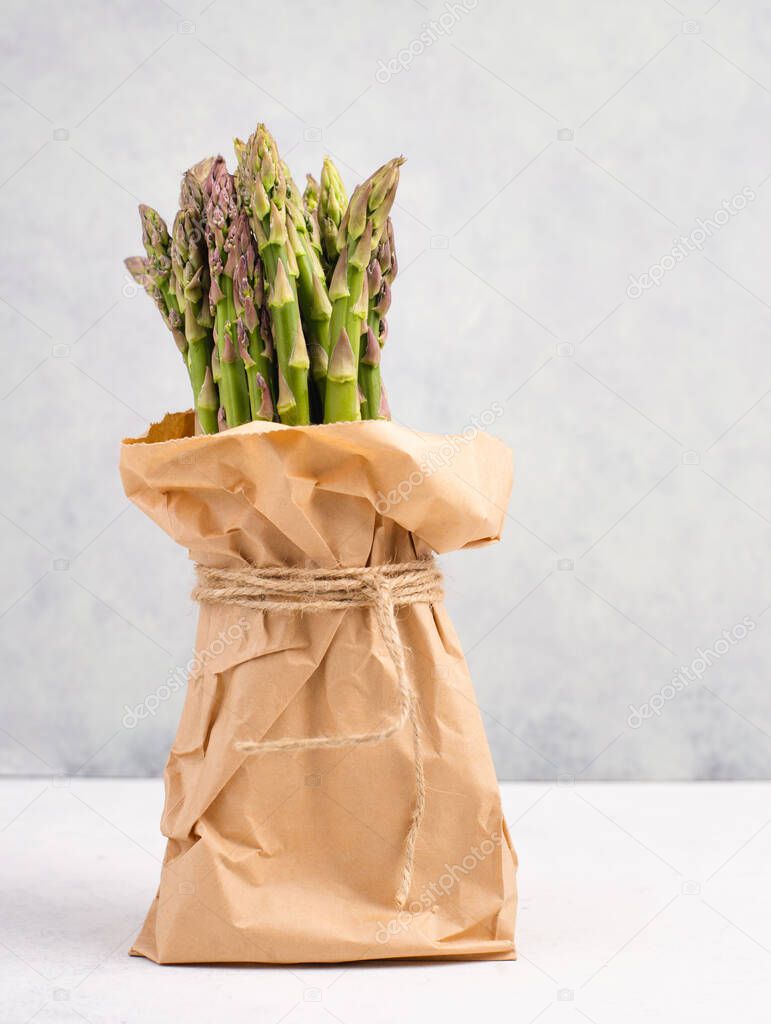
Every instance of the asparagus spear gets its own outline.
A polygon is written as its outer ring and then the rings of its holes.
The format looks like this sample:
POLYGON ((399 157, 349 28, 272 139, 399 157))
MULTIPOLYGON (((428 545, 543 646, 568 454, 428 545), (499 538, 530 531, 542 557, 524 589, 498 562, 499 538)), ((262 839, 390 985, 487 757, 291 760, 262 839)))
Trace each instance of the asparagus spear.
POLYGON ((387 325, 386 316, 391 300, 391 286, 397 272, 397 261, 395 251, 392 221, 389 215, 383 236, 367 269, 369 304, 366 332, 366 342, 362 341, 364 349, 359 368, 359 381, 364 397, 362 409, 362 418, 371 419, 390 418, 387 401, 382 390, 380 366, 380 353, 387 336, 387 325))
POLYGON ((237 184, 240 199, 248 215, 263 267, 268 289, 267 300, 277 358, 277 411, 282 422, 289 424, 306 424, 310 422, 308 383, 309 358, 301 322, 297 289, 298 265, 294 246, 290 243, 286 205, 287 187, 283 166, 275 142, 265 126, 260 123, 247 142, 236 139, 234 144, 238 163, 237 184))
MULTIPOLYGON (((326 384, 324 422, 355 420, 361 419, 358 379, 361 335, 366 328, 369 309, 369 290, 367 269, 384 233, 388 216, 395 197, 403 157, 392 159, 356 188, 341 221, 337 239, 339 254, 329 287, 329 295, 333 305, 330 327, 332 347, 326 384)), ((372 355, 365 350, 365 358, 372 355)))
POLYGON ((220 410, 218 389, 215 383, 211 366, 206 366, 203 382, 198 394, 196 405, 196 409, 200 424, 205 433, 217 433, 219 429, 218 415, 220 410))
POLYGON ((187 171, 183 177, 180 193, 180 207, 173 224, 170 256, 175 294, 184 323, 184 332, 187 342, 187 362, 196 403, 196 410, 201 428, 206 434, 217 433, 217 413, 219 402, 217 390, 209 369, 213 345, 212 330, 213 322, 209 305, 209 278, 207 248, 204 233, 204 207, 205 199, 202 187, 214 162, 214 158, 208 158, 187 171))
MULTIPOLYGON (((139 208, 146 257, 129 257, 123 262, 133 279, 144 288, 155 304, 172 335, 190 375, 188 342, 183 327, 183 322, 171 277, 171 241, 164 219, 151 207, 141 204, 139 208)), ((198 389, 191 376, 194 403, 197 407, 198 389)))
POLYGON ((348 197, 341 177, 330 157, 326 157, 323 162, 318 202, 318 220, 320 232, 322 259, 329 283, 340 252, 338 245, 338 231, 345 210, 348 204, 348 197))
POLYGON ((303 194, 303 204, 307 214, 311 214, 318 209, 320 190, 319 182, 310 173, 306 173, 306 187, 303 194))
MULTIPOLYGON (((245 368, 237 347, 233 279, 236 272, 238 219, 234 179, 229 173, 223 158, 219 156, 214 160, 203 188, 206 204, 206 225, 205 232, 208 251, 210 279, 209 302, 214 318, 214 340, 216 345, 219 365, 219 392, 227 426, 232 428, 250 420, 250 402, 245 368)), ((220 415, 219 422, 221 428, 223 419, 220 415)))
POLYGON ((181 329, 181 319, 172 312, 171 317, 163 295, 158 286, 148 257, 135 256, 124 259, 124 264, 134 281, 144 289, 157 307, 164 322, 170 331, 185 363, 187 362, 186 358, 187 344, 184 334, 181 329))
POLYGON ((284 164, 284 173, 287 186, 286 200, 288 241, 295 254, 298 269, 297 286, 301 317, 308 344, 311 371, 319 397, 319 409, 323 401, 330 346, 329 328, 332 308, 328 295, 325 275, 307 223, 303 201, 288 169, 284 164))
POLYGON ((253 417, 257 419, 270 421, 274 419, 274 405, 273 400, 269 386, 262 374, 257 373, 255 380, 257 391, 260 397, 260 405, 258 411, 253 417))
POLYGON ((269 316, 265 316, 263 273, 262 266, 252 238, 246 214, 239 210, 235 235, 235 274, 233 280, 233 292, 236 321, 235 325, 239 354, 244 364, 247 378, 252 419, 273 419, 273 399, 267 383, 273 379, 273 350, 269 316))
POLYGON ((165 221, 155 209, 140 203, 139 210, 142 227, 142 238, 146 253, 146 258, 137 257, 129 258, 125 264, 136 280, 143 285, 155 302, 165 322, 171 331, 176 344, 186 361, 187 344, 182 328, 182 320, 176 298, 170 283, 171 266, 170 251, 171 242, 165 221))
POLYGON ((307 229, 311 243, 318 255, 322 257, 322 248, 319 221, 319 209, 320 185, 311 174, 306 174, 306 187, 303 193, 303 207, 307 229))

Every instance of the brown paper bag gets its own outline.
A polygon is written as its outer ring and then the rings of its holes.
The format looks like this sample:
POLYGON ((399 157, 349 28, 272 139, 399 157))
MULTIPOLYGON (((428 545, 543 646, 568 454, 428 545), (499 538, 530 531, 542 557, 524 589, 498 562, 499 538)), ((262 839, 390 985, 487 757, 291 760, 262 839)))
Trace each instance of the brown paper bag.
MULTIPOLYGON (((410 895, 401 911, 394 903, 415 791, 415 757, 408 728, 377 744, 343 749, 246 754, 235 747, 241 741, 368 732, 392 716, 397 694, 393 668, 370 607, 297 613, 203 604, 200 611, 196 653, 181 721, 167 764, 162 831, 169 839, 159 889, 132 952, 160 963, 241 962, 283 963, 426 957, 513 959, 517 861, 503 819, 495 773, 462 651, 443 605, 419 604, 398 609, 397 621, 418 706, 426 784, 425 814, 418 833, 410 895)), ((192 413, 170 414, 143 437, 123 442, 121 475, 127 495, 203 565, 222 569, 241 566, 356 567, 409 560, 498 540, 511 484, 510 452, 486 433, 450 438, 423 434, 385 421, 293 427, 253 422, 215 436, 195 436, 192 413)))

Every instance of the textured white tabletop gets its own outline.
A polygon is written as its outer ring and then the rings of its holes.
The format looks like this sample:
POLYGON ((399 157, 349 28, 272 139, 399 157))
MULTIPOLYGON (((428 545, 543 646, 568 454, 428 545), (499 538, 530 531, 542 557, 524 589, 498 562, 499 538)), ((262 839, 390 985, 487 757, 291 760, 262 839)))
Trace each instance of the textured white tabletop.
POLYGON ((161 967, 126 954, 155 889, 164 844, 158 830, 163 788, 156 780, 0 779, 0 1019, 3 1024, 76 1024, 238 1022, 342 1022, 443 1021, 494 1020, 500 1013, 517 1022, 631 1024, 638 1021, 767 1022, 771 997, 771 815, 771 783, 627 784, 504 784, 502 798, 520 861, 519 961, 515 963, 377 964, 312 967, 161 967))

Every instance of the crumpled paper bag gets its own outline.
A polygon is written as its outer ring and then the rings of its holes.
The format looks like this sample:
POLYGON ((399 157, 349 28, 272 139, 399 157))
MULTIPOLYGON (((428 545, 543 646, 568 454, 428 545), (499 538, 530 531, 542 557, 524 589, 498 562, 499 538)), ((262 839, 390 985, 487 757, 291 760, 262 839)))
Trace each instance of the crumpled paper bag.
MULTIPOLYGON (((371 607, 306 613, 265 612, 229 605, 202 605, 185 705, 166 769, 162 831, 169 839, 158 892, 131 952, 161 963, 244 962, 289 963, 425 957, 513 959, 516 900, 516 859, 502 814, 497 781, 462 650, 443 605, 398 608, 397 621, 418 703, 426 779, 426 807, 416 846, 412 888, 402 911, 394 903, 415 794, 415 767, 409 726, 380 744, 353 748, 247 754, 236 750, 237 741, 355 733, 377 729, 394 716, 398 696, 395 675, 371 607)), ((119 463, 126 494, 200 563, 214 567, 262 566, 343 567, 374 565, 489 543, 499 539, 511 485, 511 456, 505 445, 484 433, 442 438, 383 421, 292 427, 254 422, 213 436, 195 436, 192 413, 169 414, 143 437, 124 441, 119 463)))

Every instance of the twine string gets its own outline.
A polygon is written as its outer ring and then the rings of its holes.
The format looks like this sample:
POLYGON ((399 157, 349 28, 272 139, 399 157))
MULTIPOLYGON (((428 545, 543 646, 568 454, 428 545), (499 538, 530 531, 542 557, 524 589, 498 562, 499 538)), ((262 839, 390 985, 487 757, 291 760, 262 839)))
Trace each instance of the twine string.
POLYGON ((415 770, 415 800, 405 841, 404 865, 395 899, 397 906, 403 907, 409 895, 414 869, 415 845, 425 809, 425 779, 416 694, 408 678, 404 646, 399 635, 395 612, 397 607, 422 603, 436 603, 442 599, 441 574, 431 559, 347 569, 260 568, 251 566, 235 569, 219 569, 196 565, 198 583, 192 594, 193 599, 203 603, 225 603, 266 611, 314 612, 359 607, 372 607, 388 653, 395 670, 399 694, 398 714, 382 730, 355 734, 238 742, 235 748, 248 754, 281 750, 285 751, 352 747, 383 742, 410 722, 415 770))

